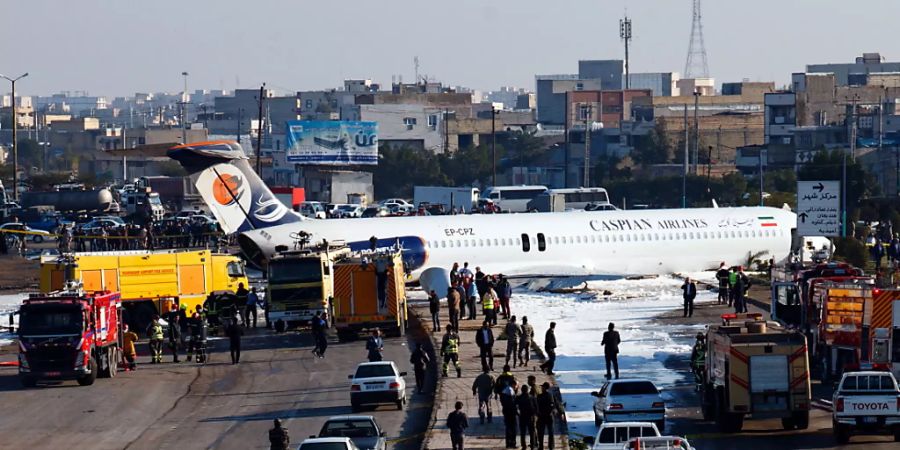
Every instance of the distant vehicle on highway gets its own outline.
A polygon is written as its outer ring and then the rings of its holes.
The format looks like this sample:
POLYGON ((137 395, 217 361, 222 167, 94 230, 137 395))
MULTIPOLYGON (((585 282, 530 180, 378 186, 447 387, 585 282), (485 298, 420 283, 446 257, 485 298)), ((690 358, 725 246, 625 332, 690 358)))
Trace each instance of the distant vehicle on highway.
POLYGON ((650 422, 604 422, 600 427, 595 438, 586 437, 585 442, 591 445, 591 450, 620 450, 623 443, 637 437, 659 437, 660 433, 655 425, 650 422))
POLYGON ((6 237, 25 236, 30 242, 39 243, 52 239, 52 235, 48 231, 36 229, 22 223, 7 223, 0 226, 0 231, 9 232, 18 232, 16 233, 5 234, 6 237), (25 234, 17 234, 20 232, 25 234))
POLYGON ((398 410, 403 410, 407 402, 406 383, 403 377, 408 373, 400 372, 394 362, 390 361, 362 363, 358 365, 355 374, 347 376, 351 381, 351 405, 352 411, 357 412, 363 404, 375 404, 396 403, 398 410))
POLYGON ((590 394, 597 398, 593 406, 596 425, 600 426, 605 422, 642 421, 653 422, 659 430, 665 430, 665 403, 657 387, 650 380, 642 379, 617 379, 606 382, 599 391, 590 394))
POLYGON ((297 450, 361 450, 352 441, 351 439, 343 437, 319 438, 312 437, 303 441, 297 448, 297 450))
POLYGON ((382 431, 373 416, 338 416, 329 418, 323 425, 317 438, 349 438, 353 444, 361 450, 386 450, 386 433, 382 431))

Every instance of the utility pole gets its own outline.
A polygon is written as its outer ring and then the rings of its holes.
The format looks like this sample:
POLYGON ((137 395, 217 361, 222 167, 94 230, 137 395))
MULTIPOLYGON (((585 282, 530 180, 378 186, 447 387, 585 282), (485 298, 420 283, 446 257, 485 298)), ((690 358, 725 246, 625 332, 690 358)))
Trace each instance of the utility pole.
POLYGON ((491 108, 492 120, 492 129, 491 133, 492 139, 491 145, 492 161, 492 186, 497 186, 497 182, 496 175, 497 177, 496 163, 496 121, 495 119, 498 112, 492 104, 491 108))
POLYGON ((699 130, 699 116, 698 112, 699 108, 699 99, 700 95, 702 95, 700 91, 695 89, 694 96, 694 168, 693 172, 695 175, 699 173, 699 143, 700 139, 699 130))
POLYGON ((1 77, 11 82, 12 118, 12 130, 13 152, 13 194, 13 201, 18 201, 18 153, 17 130, 17 112, 15 88, 16 81, 26 77, 29 75, 27 72, 17 77, 13 78, 0 74, 1 77))
POLYGON ((186 112, 188 99, 187 84, 187 79, 188 75, 189 75, 187 71, 183 71, 182 75, 184 78, 184 89, 182 97, 181 108, 181 115, 182 137, 182 144, 187 144, 187 133, 186 112))
POLYGON ((722 129, 720 125, 717 130, 716 137, 717 163, 721 164, 722 163, 721 152, 721 133, 722 129))
POLYGON ((238 114, 236 132, 236 141, 239 145, 241 141, 241 128, 242 116, 243 108, 238 108, 238 114))
POLYGON ((570 158, 569 151, 569 123, 571 118, 569 98, 569 92, 568 89, 565 93, 565 106, 564 135, 564 188, 569 188, 569 163, 570 165, 569 156, 570 158))
POLYGON ((761 147, 759 150, 759 202, 759 206, 764 206, 763 195, 764 188, 763 157, 763 153, 764 151, 761 147))
POLYGON ((620 38, 624 41, 625 55, 625 88, 627 91, 630 87, 629 72, 630 74, 629 53, 629 42, 632 38, 632 23, 626 14, 625 18, 620 20, 620 38))
POLYGON ((591 138, 592 124, 593 120, 592 113, 592 105, 588 103, 587 108, 587 112, 584 118, 585 136, 584 163, 582 187, 590 187, 590 168, 591 138))
POLYGON ((256 159, 256 171, 258 176, 262 179, 261 166, 262 135, 263 133, 263 111, 264 103, 265 83, 263 83, 260 88, 259 97, 258 127, 258 129, 256 159))
POLYGON ((682 198, 682 208, 686 208, 686 189, 687 191, 686 179, 689 168, 689 140, 688 113, 688 105, 684 103, 684 126, 685 132, 684 155, 682 189, 683 193, 682 198))
POLYGON ((444 153, 447 154, 449 153, 449 122, 448 124, 449 111, 445 107, 443 116, 444 140, 444 153))

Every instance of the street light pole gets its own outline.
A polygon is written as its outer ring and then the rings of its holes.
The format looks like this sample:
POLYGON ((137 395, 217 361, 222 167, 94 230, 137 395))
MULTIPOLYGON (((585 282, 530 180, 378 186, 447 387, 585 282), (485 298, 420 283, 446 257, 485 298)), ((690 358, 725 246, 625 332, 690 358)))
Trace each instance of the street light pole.
POLYGON ((187 144, 187 129, 186 118, 187 114, 186 111, 188 99, 187 84, 187 80, 189 73, 183 70, 182 75, 184 78, 184 89, 182 97, 181 108, 182 141, 182 144, 187 144))
POLYGON ((496 118, 497 111, 492 104, 491 108, 492 120, 492 130, 491 134, 492 138, 491 144, 492 160, 492 186, 497 186, 496 173, 496 122, 495 118, 496 118))
POLYGON ((13 78, 0 74, 1 77, 11 82, 12 118, 12 130, 13 152, 14 169, 13 174, 13 201, 18 201, 18 168, 17 117, 15 86, 17 80, 27 77, 29 75, 27 72, 17 77, 13 78))

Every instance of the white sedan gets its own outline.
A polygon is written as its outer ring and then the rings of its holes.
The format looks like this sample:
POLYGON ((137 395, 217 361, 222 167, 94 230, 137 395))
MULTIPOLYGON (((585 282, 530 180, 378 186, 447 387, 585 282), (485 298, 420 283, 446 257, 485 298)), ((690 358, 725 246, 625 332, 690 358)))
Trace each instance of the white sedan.
POLYGON ((7 238, 13 237, 24 236, 29 240, 35 243, 40 243, 46 240, 52 239, 54 237, 48 231, 35 229, 28 226, 22 223, 17 223, 13 222, 0 225, 0 231, 8 232, 14 232, 6 234, 7 238))
POLYGON ((359 450, 357 446, 353 443, 351 439, 346 437, 331 437, 327 438, 310 438, 303 441, 297 449, 298 450, 359 450))
POLYGON ((650 380, 642 379, 617 379, 606 382, 599 391, 590 394, 597 398, 593 407, 595 420, 595 424, 599 426, 604 422, 617 422, 630 421, 653 422, 661 433, 665 428, 665 403, 660 394, 659 390, 650 380))
POLYGON ((400 411, 404 408, 407 402, 406 383, 404 379, 406 372, 400 372, 394 362, 390 361, 361 363, 357 367, 355 374, 347 376, 351 381, 351 408, 353 412, 357 412, 362 404, 375 404, 394 403, 400 411))

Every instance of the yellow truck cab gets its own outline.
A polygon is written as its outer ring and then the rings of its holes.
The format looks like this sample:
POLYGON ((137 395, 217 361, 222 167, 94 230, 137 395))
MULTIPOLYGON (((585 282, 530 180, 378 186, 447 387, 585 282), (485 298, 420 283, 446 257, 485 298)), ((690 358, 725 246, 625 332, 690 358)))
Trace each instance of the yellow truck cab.
POLYGON ((329 312, 334 293, 333 271, 334 262, 350 255, 350 248, 340 243, 336 245, 327 244, 298 250, 281 252, 270 260, 267 266, 267 278, 266 299, 268 307, 267 318, 268 323, 284 322, 286 328, 309 323, 316 313, 329 312))
POLYGON ((142 327, 149 323, 154 314, 162 314, 176 307, 176 303, 186 306, 189 314, 196 310, 212 291, 226 291, 235 292, 241 283, 246 289, 249 285, 242 260, 234 255, 215 253, 209 250, 155 251, 125 251, 74 253, 61 256, 42 257, 40 271, 40 291, 44 293, 62 289, 67 280, 80 282, 84 290, 89 292, 107 290, 120 292, 123 305, 128 313, 128 322, 133 326, 142 327))

